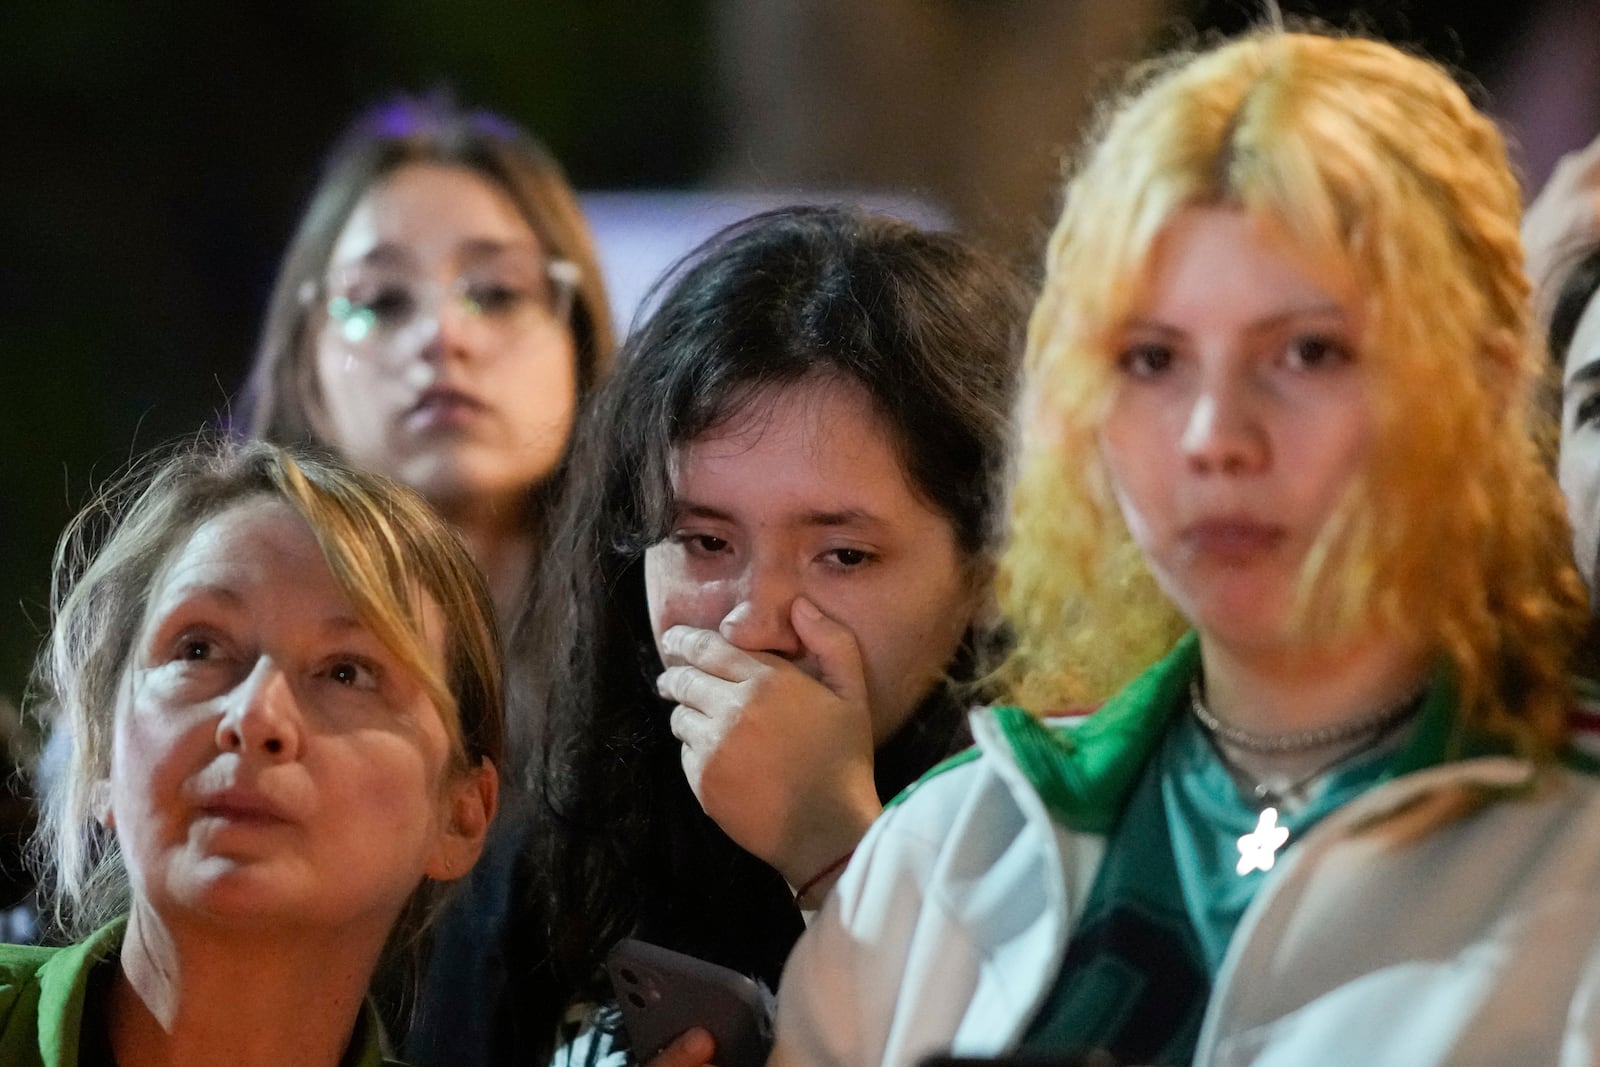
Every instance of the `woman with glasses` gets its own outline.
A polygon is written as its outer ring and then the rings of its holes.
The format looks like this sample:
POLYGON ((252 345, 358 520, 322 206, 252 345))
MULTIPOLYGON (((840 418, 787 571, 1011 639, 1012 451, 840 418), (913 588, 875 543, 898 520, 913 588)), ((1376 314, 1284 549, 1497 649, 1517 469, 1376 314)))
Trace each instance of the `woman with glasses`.
MULTIPOLYGON (((444 99, 399 97, 362 114, 335 146, 279 270, 248 387, 247 431, 272 442, 318 442, 358 465, 389 475, 420 493, 461 534, 488 580, 507 641, 512 677, 507 748, 519 763, 536 743, 542 710, 529 705, 536 680, 520 675, 543 661, 519 651, 524 610, 549 503, 557 497, 576 411, 607 369, 614 340, 594 244, 570 187, 546 149, 519 127, 491 113, 463 111, 444 99)), ((510 780, 484 860, 436 928, 433 957, 415 1011, 396 1011, 413 1029, 407 1054, 421 1062, 486 1063, 478 1005, 495 1001, 505 967, 498 948, 511 871, 525 819, 525 804, 516 782, 510 780)))
POLYGON ((419 492, 460 531, 489 579, 503 623, 512 623, 531 573, 545 502, 551 498, 580 399, 603 376, 612 348, 611 324, 593 241, 569 186, 549 153, 525 132, 494 114, 464 111, 437 97, 394 99, 360 117, 335 147, 280 268, 251 376, 246 414, 250 434, 273 441, 317 441, 360 465, 387 474, 419 492))

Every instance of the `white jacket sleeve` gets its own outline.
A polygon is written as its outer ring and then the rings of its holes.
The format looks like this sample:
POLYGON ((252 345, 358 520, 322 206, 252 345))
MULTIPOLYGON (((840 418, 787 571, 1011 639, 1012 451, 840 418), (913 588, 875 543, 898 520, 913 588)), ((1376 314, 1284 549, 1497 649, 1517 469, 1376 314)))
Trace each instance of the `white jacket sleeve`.
POLYGON ((981 758, 930 778, 873 825, 829 900, 791 954, 780 988, 775 1063, 788 1067, 913 1067, 928 1054, 952 1049, 962 1055, 994 1055, 1009 1048, 1032 1012, 1045 983, 1058 966, 1064 918, 1064 880, 1054 829, 1018 806, 1010 786, 981 758))

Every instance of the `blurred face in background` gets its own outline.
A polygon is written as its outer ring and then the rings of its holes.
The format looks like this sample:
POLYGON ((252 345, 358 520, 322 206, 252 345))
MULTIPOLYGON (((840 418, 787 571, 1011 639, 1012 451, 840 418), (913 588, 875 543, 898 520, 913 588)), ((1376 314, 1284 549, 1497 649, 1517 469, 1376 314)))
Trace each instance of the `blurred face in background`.
POLYGON ((1573 531, 1576 562, 1593 594, 1597 576, 1597 557, 1600 553, 1600 300, 1591 298, 1576 328, 1567 352, 1563 374, 1560 454, 1558 470, 1560 486, 1566 498, 1573 531))
POLYGON ((320 324, 313 332, 315 377, 326 438, 350 460, 395 478, 419 492, 447 516, 494 507, 516 516, 529 489, 544 479, 562 457, 572 425, 576 400, 575 346, 567 321, 576 278, 570 264, 552 261, 506 191, 470 169, 443 164, 412 163, 390 172, 361 198, 337 238, 321 289, 320 324))

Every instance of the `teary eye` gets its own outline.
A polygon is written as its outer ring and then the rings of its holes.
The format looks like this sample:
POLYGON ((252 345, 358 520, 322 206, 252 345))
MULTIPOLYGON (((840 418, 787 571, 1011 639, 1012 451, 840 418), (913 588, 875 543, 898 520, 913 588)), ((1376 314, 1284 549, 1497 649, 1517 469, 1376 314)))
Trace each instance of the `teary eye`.
POLYGON ((680 545, 691 555, 714 555, 728 550, 729 542, 725 539, 707 533, 680 532, 672 536, 671 540, 680 545))

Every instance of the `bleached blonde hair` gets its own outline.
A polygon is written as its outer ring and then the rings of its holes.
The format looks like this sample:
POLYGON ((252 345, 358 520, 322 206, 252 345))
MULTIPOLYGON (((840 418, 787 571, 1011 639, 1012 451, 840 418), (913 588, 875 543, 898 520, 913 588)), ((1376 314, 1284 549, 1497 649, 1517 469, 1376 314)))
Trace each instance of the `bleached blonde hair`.
POLYGON ((1375 40, 1268 29, 1198 53, 1168 57, 1143 68, 1105 113, 1067 187, 1065 208, 1047 249, 1047 280, 1029 325, 1022 441, 1013 500, 1011 544, 1001 564, 1000 594, 1018 642, 1000 677, 1013 700, 1039 708, 1098 698, 1118 688, 1165 651, 1186 624, 1156 586, 1117 511, 1097 439, 1115 383, 1113 336, 1140 296, 1158 236, 1187 207, 1238 208, 1353 285, 1364 327, 1359 365, 1369 380, 1375 441, 1368 460, 1303 563, 1294 618, 1299 636, 1318 641, 1368 625, 1429 650, 1452 666, 1468 721, 1537 748, 1564 736, 1565 667, 1586 611, 1584 588, 1571 560, 1564 507, 1545 460, 1551 436, 1535 395, 1545 363, 1532 331, 1518 230, 1520 198, 1500 134, 1443 68, 1375 40))

